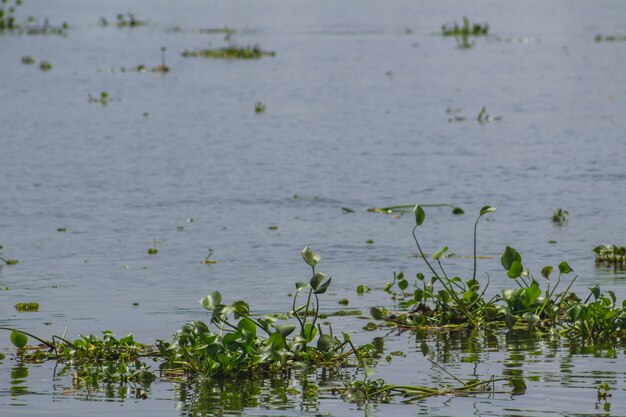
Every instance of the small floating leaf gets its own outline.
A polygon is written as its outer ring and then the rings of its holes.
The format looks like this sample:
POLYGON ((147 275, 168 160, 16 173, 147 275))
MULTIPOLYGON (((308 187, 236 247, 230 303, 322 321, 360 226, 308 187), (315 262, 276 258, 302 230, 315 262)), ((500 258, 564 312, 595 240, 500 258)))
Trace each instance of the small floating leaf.
POLYGON ((37 303, 19 303, 15 305, 16 310, 22 312, 35 312, 39 310, 39 304, 37 303))

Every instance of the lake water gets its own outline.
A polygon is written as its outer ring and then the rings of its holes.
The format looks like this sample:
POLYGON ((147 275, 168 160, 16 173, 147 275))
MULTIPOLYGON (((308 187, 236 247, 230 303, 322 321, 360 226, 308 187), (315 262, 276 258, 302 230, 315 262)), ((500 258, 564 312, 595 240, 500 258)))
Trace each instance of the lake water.
MULTIPOLYGON (((320 269, 334 278, 322 310, 339 310, 338 299, 348 298, 350 309, 392 304, 379 290, 359 298, 354 289, 361 283, 378 290, 399 270, 411 276, 427 269, 415 255, 411 232, 413 215, 397 217, 367 212, 368 208, 404 204, 448 203, 464 208, 466 215, 454 216, 449 208, 430 208, 419 236, 427 254, 446 245, 460 256, 444 261, 451 273, 467 277, 472 268, 472 230, 476 212, 487 203, 499 208, 480 222, 478 242, 480 280, 490 277, 492 294, 512 286, 498 260, 506 244, 518 249, 531 272, 566 259, 577 275, 576 292, 597 284, 626 299, 626 272, 594 265, 593 246, 608 243, 623 245, 626 227, 626 41, 594 42, 596 34, 626 36, 626 3, 619 1, 343 1, 89 1, 27 0, 17 11, 18 21, 31 15, 56 25, 68 21, 67 37, 0 33, 0 243, 3 257, 19 259, 19 265, 0 267, 0 326, 20 328, 46 338, 66 332, 69 338, 109 329, 147 343, 169 338, 185 321, 207 318, 197 301, 208 292, 219 289, 225 300, 247 299, 255 312, 288 311, 294 281, 307 279, 308 271, 298 252, 306 244, 322 254, 320 269), (181 57, 183 50, 224 46, 230 42, 276 52, 276 56, 255 60, 216 60, 181 57), (455 39, 438 36, 442 24, 465 17, 489 24, 491 34, 469 49, 458 49, 455 39), (101 27, 98 20, 129 12, 149 24, 134 28, 101 27), (161 47, 166 47, 167 74, 132 72, 140 63, 150 68, 161 63, 161 47), (197 30, 226 26, 238 31, 229 39, 197 30), (560 207, 571 213, 564 225, 554 225, 550 215, 560 207), (39 302, 39 313, 17 313, 17 302, 39 302), (482 108, 503 119, 480 124, 476 118, 482 108), (111 101, 105 106, 87 99, 107 91, 111 101), (211 248, 217 265, 201 263, 211 248), (53 63, 49 73, 37 68, 42 59, 53 63), (22 65, 23 55, 32 55, 38 64, 22 65), (254 113, 257 101, 266 104, 266 113, 254 113)), ((6 332, 0 342, 7 359, 0 361, 0 413, 6 415, 108 415, 122 411, 130 415, 400 415, 623 415, 626 409, 626 370, 623 347, 599 352, 577 348, 567 341, 508 342, 504 334, 476 337, 481 363, 465 363, 462 342, 452 343, 445 361, 460 377, 503 375, 514 361, 529 379, 527 394, 434 398, 407 405, 400 402, 359 407, 332 396, 283 399, 284 384, 300 386, 307 377, 253 386, 245 399, 221 398, 166 382, 154 383, 147 399, 135 399, 135 393, 68 393, 68 376, 55 376, 54 364, 18 366, 6 332), (612 385, 611 412, 596 409, 596 386, 603 381, 612 385), (188 397, 208 396, 198 409, 188 397)), ((408 356, 380 366, 379 372, 387 381, 425 385, 451 384, 449 378, 422 358, 415 334, 390 334, 384 351, 408 350, 408 356)), ((385 335, 360 332, 362 320, 338 317, 334 326, 351 331, 360 343, 385 335)))

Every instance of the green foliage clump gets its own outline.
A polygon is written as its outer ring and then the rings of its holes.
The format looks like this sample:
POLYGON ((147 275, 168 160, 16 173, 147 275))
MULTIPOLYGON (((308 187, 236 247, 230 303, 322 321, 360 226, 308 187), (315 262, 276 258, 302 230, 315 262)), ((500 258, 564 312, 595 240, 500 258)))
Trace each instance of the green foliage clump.
POLYGON ((210 48, 206 49, 186 50, 182 53, 182 57, 200 57, 218 59, 225 59, 229 60, 234 59, 259 59, 263 57, 273 57, 277 54, 273 51, 267 51, 263 50, 258 46, 252 46, 240 47, 233 45, 215 49, 210 48))
POLYGON ((596 254, 595 260, 596 264, 605 264, 622 265, 626 264, 626 247, 622 246, 622 247, 615 245, 598 245, 593 250, 596 254))

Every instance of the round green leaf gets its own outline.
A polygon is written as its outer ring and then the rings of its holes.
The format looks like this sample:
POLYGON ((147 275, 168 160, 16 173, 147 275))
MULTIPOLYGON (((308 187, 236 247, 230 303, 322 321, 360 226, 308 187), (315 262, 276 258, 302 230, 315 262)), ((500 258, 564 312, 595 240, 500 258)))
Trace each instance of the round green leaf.
POLYGON ((541 274, 545 279, 549 280, 549 277, 553 269, 553 267, 551 266, 546 266, 541 270, 541 274))
POLYGON ((19 349, 23 348, 28 342, 28 337, 24 334, 16 330, 12 330, 10 334, 10 339, 13 345, 19 349))
POLYGON ((573 271, 570 267, 567 262, 564 261, 559 264, 559 271, 561 274, 565 274, 569 273, 573 271))

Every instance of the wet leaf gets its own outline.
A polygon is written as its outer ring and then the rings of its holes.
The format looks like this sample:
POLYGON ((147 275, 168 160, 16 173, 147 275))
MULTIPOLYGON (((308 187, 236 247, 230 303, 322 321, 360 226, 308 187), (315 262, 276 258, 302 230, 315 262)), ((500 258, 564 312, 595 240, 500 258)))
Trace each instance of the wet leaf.
POLYGON ((296 325, 292 324, 272 324, 272 326, 281 336, 285 338, 291 334, 296 328, 296 325))
POLYGON ((386 314, 385 310, 377 307, 371 307, 370 309, 370 313, 373 319, 374 318, 376 320, 383 320, 386 314))

